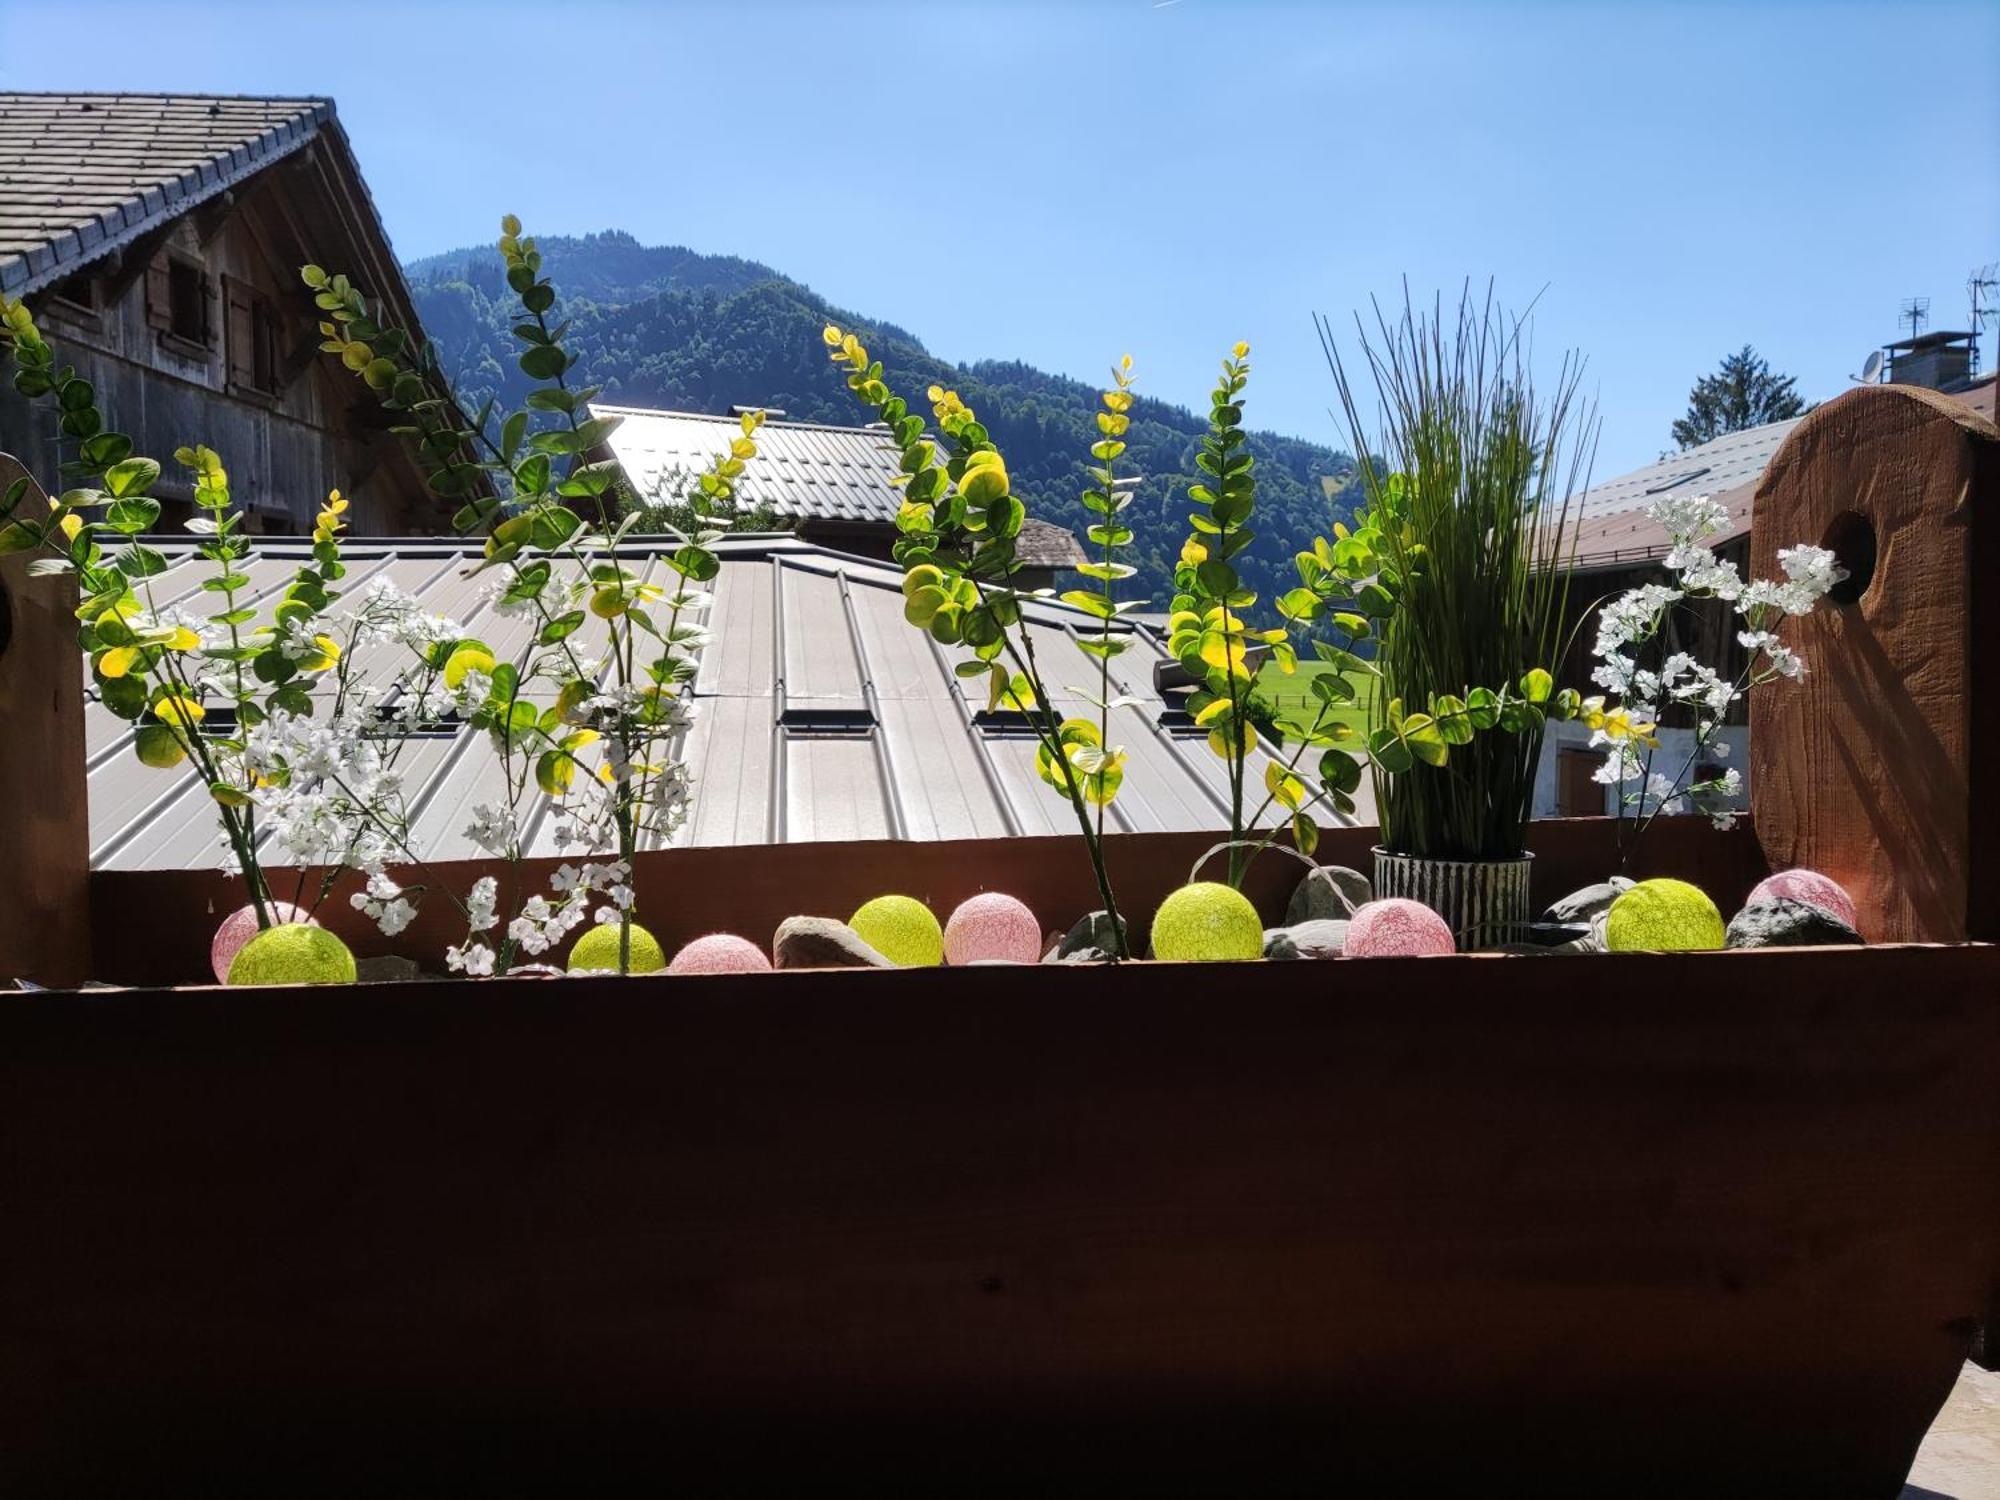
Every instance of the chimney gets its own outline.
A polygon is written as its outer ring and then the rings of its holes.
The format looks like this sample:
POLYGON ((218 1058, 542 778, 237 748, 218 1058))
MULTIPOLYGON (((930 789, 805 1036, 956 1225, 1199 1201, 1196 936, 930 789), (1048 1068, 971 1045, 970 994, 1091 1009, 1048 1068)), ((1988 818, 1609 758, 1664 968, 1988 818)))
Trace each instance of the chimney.
POLYGON ((1949 393, 1964 389, 1971 383, 1975 352, 1976 335, 1970 332, 1926 331, 1887 346, 1887 382, 1893 384, 1917 386, 1949 393))

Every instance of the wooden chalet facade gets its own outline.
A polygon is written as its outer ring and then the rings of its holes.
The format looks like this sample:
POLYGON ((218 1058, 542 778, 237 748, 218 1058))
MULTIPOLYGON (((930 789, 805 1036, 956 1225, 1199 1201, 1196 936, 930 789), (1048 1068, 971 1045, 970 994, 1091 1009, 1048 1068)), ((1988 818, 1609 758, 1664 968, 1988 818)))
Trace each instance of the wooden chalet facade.
MULTIPOLYGON (((448 513, 431 498, 372 394, 319 350, 315 314, 296 269, 309 260, 347 271, 376 298, 384 325, 418 330, 409 292, 330 99, 0 93, 0 292, 28 302, 59 356, 93 384, 108 423, 165 466, 157 489, 171 530, 190 514, 191 492, 171 456, 176 446, 202 441, 220 453, 255 532, 301 534, 331 488, 348 495, 356 534, 395 536, 448 531, 448 513)), ((53 483, 60 461, 54 412, 21 399, 10 387, 0 392, 0 451, 13 452, 38 476, 53 483)))

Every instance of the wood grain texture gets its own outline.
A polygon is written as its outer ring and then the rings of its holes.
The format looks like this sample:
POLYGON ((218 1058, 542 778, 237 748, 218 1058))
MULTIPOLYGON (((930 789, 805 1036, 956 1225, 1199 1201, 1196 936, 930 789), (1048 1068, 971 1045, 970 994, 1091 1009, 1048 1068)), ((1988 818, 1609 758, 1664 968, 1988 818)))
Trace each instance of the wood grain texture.
MULTIPOLYGON (((73 578, 28 577, 29 555, 0 557, 0 611, 7 616, 0 634, 0 866, 0 985, 24 977, 49 986, 81 983, 90 970, 90 914, 82 675, 76 652, 75 587, 73 578)), ((13 458, 0 452, 0 494, 23 472, 13 458)), ((46 498, 32 482, 22 504, 24 512, 46 511, 46 498)))
POLYGON ((1568 960, 1472 958, 1294 966, 787 973, 744 977, 22 997, 0 1012, 0 1488, 10 1492, 459 1492, 540 1482, 583 1493, 642 1478, 693 1493, 1363 1493, 1516 1493, 1891 1495, 1960 1365, 1993 1265, 2000 1066, 2000 950, 1884 948, 1568 960))
POLYGON ((1913 387, 1879 386, 1854 389, 1807 416, 1775 457, 1757 494, 1750 558, 1755 576, 1779 576, 1778 549, 1826 538, 1844 514, 1872 523, 1879 553, 1872 584, 1854 604, 1826 603, 1782 632, 1809 662, 1807 678, 1753 694, 1751 782, 1760 836, 1774 868, 1807 865, 1840 880, 1857 898, 1863 934, 1873 940, 1938 941, 2000 937, 2000 720, 1978 672, 2000 656, 2000 430, 1957 400, 1913 387))

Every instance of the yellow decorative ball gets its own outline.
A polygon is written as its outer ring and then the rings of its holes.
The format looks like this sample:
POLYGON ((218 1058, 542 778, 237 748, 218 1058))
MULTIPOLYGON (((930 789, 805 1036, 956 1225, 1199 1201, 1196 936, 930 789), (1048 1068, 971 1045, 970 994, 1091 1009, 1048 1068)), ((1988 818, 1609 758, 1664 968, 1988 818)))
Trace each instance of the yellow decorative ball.
MULTIPOLYGON (((568 966, 571 972, 588 971, 617 971, 619 967, 620 927, 616 922, 596 925, 578 939, 571 950, 568 966)), ((667 957, 657 940, 641 926, 634 922, 631 926, 627 972, 631 974, 649 973, 663 970, 667 964, 667 957)))
POLYGON ((1197 882, 1173 892, 1157 910, 1152 924, 1152 951, 1155 958, 1182 961, 1247 960, 1261 957, 1263 946, 1263 925, 1253 905, 1239 892, 1223 883, 1197 882))
POLYGON ((186 751, 176 731, 166 723, 141 725, 136 732, 136 751, 141 762, 150 767, 170 769, 180 764, 186 757, 186 751))
POLYGON ((480 647, 468 644, 457 648, 447 660, 443 675, 447 687, 457 689, 469 673, 476 671, 490 675, 495 670, 496 662, 491 653, 480 647))
POLYGON ((230 964, 227 983, 233 987, 297 984, 329 984, 354 983, 357 972, 353 954, 337 936, 321 927, 287 923, 262 930, 242 947, 230 964))
POLYGON ((866 902, 850 919, 849 925, 864 941, 900 967, 924 967, 941 965, 944 953, 943 931, 936 917, 923 902, 907 896, 885 895, 866 902))
MULTIPOLYGON (((1010 490, 1010 480, 1003 462, 994 454, 992 461, 968 466, 957 485, 969 506, 984 507, 1007 495, 1010 490)), ((984 455, 975 455, 975 460, 984 455)))
POLYGON ((1725 941, 1725 924, 1716 906, 1699 888, 1682 881, 1660 878, 1640 882, 1619 896, 1610 907, 1606 920, 1605 943, 1610 951, 1684 951, 1721 949, 1725 941))

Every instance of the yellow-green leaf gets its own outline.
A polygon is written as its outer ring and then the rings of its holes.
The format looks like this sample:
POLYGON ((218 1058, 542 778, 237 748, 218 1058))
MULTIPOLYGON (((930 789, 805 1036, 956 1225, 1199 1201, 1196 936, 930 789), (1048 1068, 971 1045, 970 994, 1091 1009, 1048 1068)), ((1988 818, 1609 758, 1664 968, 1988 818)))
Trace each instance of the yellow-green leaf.
POLYGON ((128 674, 140 655, 139 649, 131 646, 120 646, 105 651, 97 662, 97 671, 100 676, 112 679, 122 678, 128 674))

